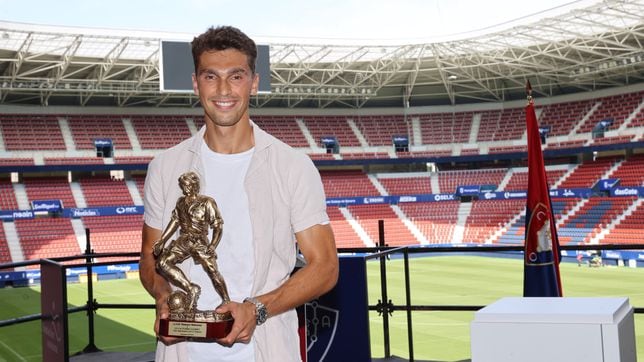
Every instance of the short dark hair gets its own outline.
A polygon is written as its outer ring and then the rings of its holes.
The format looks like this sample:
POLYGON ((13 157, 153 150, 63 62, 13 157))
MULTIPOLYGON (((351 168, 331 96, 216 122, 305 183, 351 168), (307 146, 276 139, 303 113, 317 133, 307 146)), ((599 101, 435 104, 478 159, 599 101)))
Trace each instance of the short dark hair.
POLYGON ((257 55, 257 48, 255 42, 244 33, 235 27, 229 26, 220 26, 216 28, 211 27, 205 32, 194 38, 191 43, 195 72, 198 72, 199 58, 204 52, 216 50, 236 49, 247 56, 248 65, 252 72, 255 73, 255 63, 257 55))

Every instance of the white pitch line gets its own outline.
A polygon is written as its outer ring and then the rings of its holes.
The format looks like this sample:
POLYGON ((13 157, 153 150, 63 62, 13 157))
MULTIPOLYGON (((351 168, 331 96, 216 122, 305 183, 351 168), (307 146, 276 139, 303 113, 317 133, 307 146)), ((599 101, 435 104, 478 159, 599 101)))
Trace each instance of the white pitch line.
POLYGON ((42 355, 40 354, 36 354, 38 355, 27 355, 23 357, 26 358, 27 361, 33 360, 36 361, 40 361, 42 359, 42 355))
POLYGON ((1 341, 0 340, 0 344, 1 344, 20 359, 22 361, 27 361, 26 359, 14 350, 8 346, 8 345, 1 341))

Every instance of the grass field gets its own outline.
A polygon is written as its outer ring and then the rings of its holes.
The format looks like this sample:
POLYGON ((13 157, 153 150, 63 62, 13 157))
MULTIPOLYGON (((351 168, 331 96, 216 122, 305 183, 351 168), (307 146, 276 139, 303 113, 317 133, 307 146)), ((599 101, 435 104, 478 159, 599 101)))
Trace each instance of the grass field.
MULTIPOLYGON (((441 256, 410 259, 412 303, 422 305, 486 305, 504 296, 520 296, 522 292, 522 260, 467 256, 441 256)), ((469 325, 473 318, 473 312, 414 312, 413 318, 414 357, 419 360, 444 361, 458 361, 470 358, 469 325)), ((607 267, 601 268, 579 267, 575 264, 563 263, 561 269, 565 296, 628 296, 632 306, 644 307, 644 269, 607 267)), ((107 351, 149 351, 154 349, 155 342, 152 332, 153 310, 98 310, 96 321, 96 346, 107 351)), ((39 361, 41 357, 40 321, 0 328, 0 361, 39 361)), ((94 284, 95 298, 99 303, 152 303, 136 279, 103 280, 94 284)), ((0 320, 37 313, 41 310, 39 288, 0 288, 0 320)), ((406 316, 405 312, 395 312, 390 320, 391 342, 391 354, 408 359, 406 316)), ((404 304, 404 277, 401 260, 389 260, 388 265, 388 281, 389 297, 396 306, 404 304)), ((81 312, 70 315, 70 354, 80 351, 87 345, 87 317, 81 312)), ((370 336, 372 343, 372 357, 384 356, 382 319, 373 311, 370 315, 370 336)), ((379 267, 377 263, 368 263, 369 304, 378 303, 380 289, 379 267)), ((68 284, 69 304, 82 306, 87 298, 86 284, 68 284)), ((639 360, 644 360, 644 315, 635 315, 635 325, 639 360)))

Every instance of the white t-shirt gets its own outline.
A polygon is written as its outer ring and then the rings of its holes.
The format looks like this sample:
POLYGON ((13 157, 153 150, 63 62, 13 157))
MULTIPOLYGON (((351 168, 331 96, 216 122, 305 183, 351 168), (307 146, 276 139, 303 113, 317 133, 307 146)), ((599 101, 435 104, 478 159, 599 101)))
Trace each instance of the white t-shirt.
MULTIPOLYGON (((201 149, 202 161, 205 171, 204 178, 201 182, 200 194, 206 195, 215 199, 224 222, 221 240, 216 250, 218 268, 226 283, 231 300, 239 302, 250 296, 253 283, 254 267, 254 252, 248 198, 244 188, 244 181, 254 149, 236 154, 221 154, 213 152, 204 142, 201 149)), ((189 343, 188 354, 190 361, 244 361, 255 361, 254 344, 252 340, 249 344, 237 343, 230 347, 222 346, 216 343, 189 343)), ((205 310, 212 309, 221 304, 221 298, 214 288, 211 281, 200 265, 191 265, 189 278, 203 287, 198 302, 198 309, 205 310)), ((212 229, 208 237, 212 237, 212 229)))

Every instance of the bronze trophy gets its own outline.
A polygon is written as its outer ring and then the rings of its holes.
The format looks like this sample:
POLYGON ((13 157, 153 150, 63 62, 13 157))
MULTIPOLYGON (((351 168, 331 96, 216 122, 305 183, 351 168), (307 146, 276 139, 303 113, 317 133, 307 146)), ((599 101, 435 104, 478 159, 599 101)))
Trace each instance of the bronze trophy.
POLYGON ((232 328, 233 319, 230 313, 215 313, 214 309, 205 311, 197 309, 197 303, 201 290, 200 286, 191 282, 177 265, 192 257, 195 263, 201 265, 211 280, 216 291, 223 300, 222 305, 230 302, 226 284, 216 265, 216 249, 221 239, 223 228, 223 221, 215 200, 207 196, 199 195, 200 183, 198 175, 192 171, 181 175, 178 180, 183 196, 178 198, 169 223, 163 232, 161 237, 153 246, 153 254, 156 259, 156 267, 159 273, 178 289, 170 294, 167 301, 170 310, 169 318, 160 320, 159 335, 174 337, 186 337, 196 339, 218 339, 226 336, 232 328), (176 230, 180 230, 178 237, 167 243, 176 230), (208 240, 208 229, 212 228, 212 240, 208 240))

